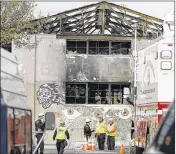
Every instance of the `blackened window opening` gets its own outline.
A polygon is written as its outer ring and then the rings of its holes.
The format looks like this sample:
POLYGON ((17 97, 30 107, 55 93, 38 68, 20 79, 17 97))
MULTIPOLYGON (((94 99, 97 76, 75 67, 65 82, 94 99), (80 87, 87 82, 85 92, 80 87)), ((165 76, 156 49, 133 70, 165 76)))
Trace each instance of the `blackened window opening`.
POLYGON ((78 54, 86 54, 86 41, 67 41, 67 53, 78 54))
POLYGON ((66 103, 69 104, 85 104, 86 102, 86 84, 81 84, 69 83, 71 84, 67 84, 66 87, 66 103))
POLYGON ((131 54, 131 41, 124 40, 122 41, 96 41, 90 40, 86 41, 80 40, 67 40, 67 54, 87 54, 87 50, 89 55, 103 55, 118 54, 127 55, 131 54))
POLYGON ((118 54, 127 55, 132 53, 130 51, 131 47, 131 42, 121 41, 122 42, 117 41, 113 41, 112 43, 111 41, 111 54, 118 54))
POLYGON ((130 86, 127 84, 111 84, 111 96, 112 104, 127 104, 127 97, 130 97, 131 92, 130 91, 130 86))
POLYGON ((130 84, 120 83, 116 84, 108 83, 66 83, 66 104, 108 104, 128 104, 127 100, 127 97, 131 97, 130 84), (87 99, 87 103, 86 101, 87 99))
POLYGON ((111 103, 109 101, 109 97, 108 84, 88 84, 88 104, 107 104, 111 103))

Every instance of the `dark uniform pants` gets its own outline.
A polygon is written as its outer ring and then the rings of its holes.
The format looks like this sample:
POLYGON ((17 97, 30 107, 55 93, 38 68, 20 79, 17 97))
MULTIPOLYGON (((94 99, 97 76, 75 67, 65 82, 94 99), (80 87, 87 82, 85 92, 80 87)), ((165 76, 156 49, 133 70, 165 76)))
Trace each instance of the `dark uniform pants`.
POLYGON ((58 154, 63 154, 64 153, 64 149, 66 146, 66 140, 57 140, 56 145, 58 154))
POLYGON ((145 149, 137 146, 136 147, 136 154, 143 154, 144 150, 145 149))
MULTIPOLYGON (((44 140, 42 140, 38 149, 40 149, 40 154, 43 154, 44 150, 44 140)), ((43 135, 42 132, 41 134, 37 134, 36 136, 37 140, 37 145, 41 139, 43 135)), ((38 154, 38 150, 37 149, 36 154, 38 154)))
POLYGON ((91 138, 91 135, 87 135, 85 136, 88 143, 90 136, 91 138))
POLYGON ((115 137, 113 136, 108 136, 107 139, 107 144, 108 150, 115 150, 115 137))
POLYGON ((99 150, 104 150, 105 146, 105 134, 101 134, 97 136, 97 140, 99 148, 99 150))

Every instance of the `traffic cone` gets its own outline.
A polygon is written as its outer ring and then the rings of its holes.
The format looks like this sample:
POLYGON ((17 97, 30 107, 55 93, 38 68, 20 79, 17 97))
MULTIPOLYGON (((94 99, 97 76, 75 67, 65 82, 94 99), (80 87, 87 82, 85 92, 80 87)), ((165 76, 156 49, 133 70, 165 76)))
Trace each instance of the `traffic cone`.
POLYGON ((94 139, 92 139, 92 150, 95 151, 96 149, 96 147, 94 139))
POLYGON ((90 138, 88 141, 88 150, 92 150, 92 146, 90 138))
POLYGON ((88 150, 88 142, 85 140, 83 144, 82 149, 82 150, 86 151, 84 150, 88 150))
POLYGON ((125 154, 125 150, 123 144, 122 144, 120 148, 120 150, 119 154, 125 154))

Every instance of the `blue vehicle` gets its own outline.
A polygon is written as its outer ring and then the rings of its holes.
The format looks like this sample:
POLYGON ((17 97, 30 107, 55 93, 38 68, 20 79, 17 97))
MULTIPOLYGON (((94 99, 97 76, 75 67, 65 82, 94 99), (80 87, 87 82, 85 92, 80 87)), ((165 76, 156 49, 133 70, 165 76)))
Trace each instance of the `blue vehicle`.
POLYGON ((1 99, 0 112, 0 154, 31 154, 32 152, 32 112, 30 108, 28 107, 27 102, 27 96, 25 95, 24 84, 24 83, 22 79, 22 73, 18 68, 19 65, 14 55, 5 50, 1 48, 1 84, 0 95, 1 99))

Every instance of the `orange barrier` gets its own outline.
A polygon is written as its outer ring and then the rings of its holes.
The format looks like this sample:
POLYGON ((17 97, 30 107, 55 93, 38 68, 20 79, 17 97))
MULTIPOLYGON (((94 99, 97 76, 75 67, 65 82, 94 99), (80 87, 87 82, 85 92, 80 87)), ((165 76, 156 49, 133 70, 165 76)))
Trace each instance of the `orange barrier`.
POLYGON ((84 143, 82 147, 82 150, 86 151, 84 150, 90 150, 95 151, 96 149, 96 145, 94 139, 92 139, 92 143, 90 139, 89 138, 88 142, 84 141, 84 143))
POLYGON ((125 154, 125 150, 123 144, 122 144, 120 148, 120 150, 119 154, 125 154))
POLYGON ((92 149, 93 151, 96 150, 96 145, 94 139, 92 139, 92 149))
POLYGON ((88 150, 88 143, 86 142, 84 142, 82 148, 82 150, 85 150, 83 151, 88 150))
POLYGON ((91 140, 90 142, 89 140, 88 145, 88 150, 92 150, 91 140))

